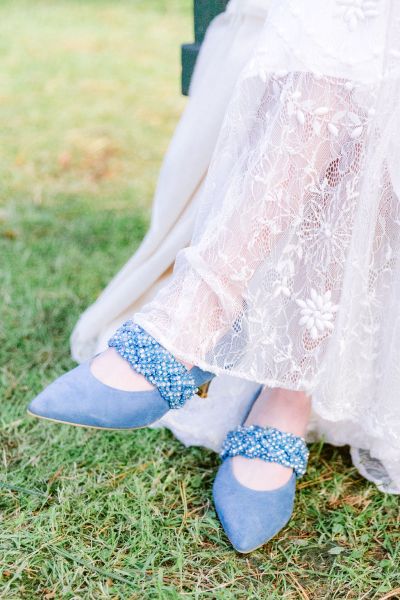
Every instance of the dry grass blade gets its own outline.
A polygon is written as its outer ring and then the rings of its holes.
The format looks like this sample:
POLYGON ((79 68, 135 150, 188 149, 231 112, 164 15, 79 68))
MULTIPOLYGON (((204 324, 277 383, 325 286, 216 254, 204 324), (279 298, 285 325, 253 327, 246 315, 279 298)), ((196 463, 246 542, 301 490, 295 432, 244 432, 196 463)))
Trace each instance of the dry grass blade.
POLYGON ((396 599, 400 598, 400 587, 394 589, 383 596, 378 599, 380 600, 387 600, 395 598, 396 599))

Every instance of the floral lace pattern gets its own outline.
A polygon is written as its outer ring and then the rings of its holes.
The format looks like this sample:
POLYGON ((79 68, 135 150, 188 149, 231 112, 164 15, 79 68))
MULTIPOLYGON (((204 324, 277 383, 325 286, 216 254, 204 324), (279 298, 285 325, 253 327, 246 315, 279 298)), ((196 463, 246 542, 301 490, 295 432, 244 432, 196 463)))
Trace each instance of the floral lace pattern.
POLYGON ((360 23, 364 22, 379 15, 380 4, 380 0, 335 0, 339 6, 338 12, 342 16, 350 31, 354 31, 358 27, 360 23))
MULTIPOLYGON (((340 308, 340 297, 348 251, 352 237, 352 225, 360 194, 360 176, 364 163, 369 110, 374 103, 370 91, 356 88, 365 105, 356 103, 356 89, 345 80, 330 78, 320 79, 311 74, 290 73, 286 75, 271 75, 264 85, 252 126, 240 132, 240 119, 226 123, 222 135, 222 156, 226 145, 239 172, 223 173, 226 179, 222 183, 220 169, 210 171, 207 193, 211 197, 218 193, 222 199, 208 204, 209 213, 199 216, 200 228, 191 247, 180 253, 177 262, 177 276, 155 301, 152 322, 176 323, 176 311, 190 321, 188 311, 196 305, 196 323, 202 322, 200 341, 189 321, 177 335, 179 346, 192 349, 195 359, 210 360, 222 370, 240 369, 240 375, 266 382, 273 380, 297 389, 312 389, 340 308), (238 136, 237 155, 233 155, 234 139, 224 139, 224 134, 233 135, 238 136), (255 354, 265 365, 262 375, 255 354), (246 336, 253 341, 237 348, 246 336)), ((231 110, 241 113, 242 94, 231 110)), ((260 80, 250 78, 248 86, 260 80)))
MULTIPOLYGON (((386 43, 371 50, 368 36, 358 36, 354 48, 361 60, 336 61, 328 70, 326 55, 303 52, 299 44, 295 61, 286 44, 288 33, 276 18, 298 19, 304 33, 303 46, 316 37, 315 29, 305 25, 311 6, 322 15, 321 3, 286 0, 271 11, 271 25, 240 78, 226 114, 205 185, 191 245, 178 253, 173 278, 134 319, 178 357, 218 374, 229 374, 269 386, 303 390, 312 395, 314 407, 321 419, 344 434, 334 439, 365 450, 383 464, 390 480, 400 488, 398 450, 400 443, 400 362, 400 216, 398 162, 400 158, 399 129, 400 5, 389 0, 329 3, 332 16, 334 4, 351 26, 366 19, 381 24, 374 37, 386 43), (379 57, 368 75, 368 61, 373 51, 379 57)), ((333 57, 342 50, 333 46, 338 19, 332 17, 326 54, 333 57)), ((348 49, 356 35, 348 32, 348 49)))

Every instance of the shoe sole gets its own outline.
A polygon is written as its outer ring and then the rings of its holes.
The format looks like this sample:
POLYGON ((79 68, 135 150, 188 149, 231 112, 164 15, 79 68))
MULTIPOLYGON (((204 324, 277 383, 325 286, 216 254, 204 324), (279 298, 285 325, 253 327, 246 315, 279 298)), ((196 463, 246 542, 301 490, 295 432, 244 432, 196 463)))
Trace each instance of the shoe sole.
POLYGON ((93 429, 97 430, 112 431, 130 431, 142 429, 156 425, 157 421, 142 426, 136 427, 114 428, 116 427, 105 427, 75 423, 67 421, 60 420, 40 415, 34 413, 27 409, 27 414, 32 417, 55 423, 62 424, 70 425, 76 427, 93 429))
POLYGON ((245 555, 249 554, 257 550, 267 544, 270 540, 267 540, 266 542, 255 547, 249 550, 245 551, 241 551, 233 547, 236 552, 240 554, 245 555))

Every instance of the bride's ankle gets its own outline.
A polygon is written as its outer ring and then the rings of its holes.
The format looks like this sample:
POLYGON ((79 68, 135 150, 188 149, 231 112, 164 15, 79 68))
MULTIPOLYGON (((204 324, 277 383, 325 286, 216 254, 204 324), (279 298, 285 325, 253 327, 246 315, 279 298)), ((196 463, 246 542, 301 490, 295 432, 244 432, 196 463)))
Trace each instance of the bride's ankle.
POLYGON ((265 388, 255 403, 250 412, 246 421, 246 425, 256 424, 265 427, 275 427, 284 431, 304 437, 311 412, 311 398, 303 392, 278 388, 269 389, 265 388))

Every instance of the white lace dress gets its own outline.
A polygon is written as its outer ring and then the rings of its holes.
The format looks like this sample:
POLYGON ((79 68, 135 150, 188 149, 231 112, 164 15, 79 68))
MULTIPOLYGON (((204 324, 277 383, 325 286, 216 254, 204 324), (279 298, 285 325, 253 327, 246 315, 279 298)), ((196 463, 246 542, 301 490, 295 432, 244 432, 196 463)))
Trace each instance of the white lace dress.
MULTIPOLYGON (((252 0, 247 6, 262 25, 232 93, 195 212, 195 224, 190 244, 178 253, 174 273, 153 298, 133 318, 177 356, 218 374, 208 399, 193 398, 182 410, 170 412, 161 424, 168 426, 186 443, 204 444, 217 450, 227 430, 240 422, 258 384, 308 391, 313 401, 313 417, 309 433, 310 439, 322 437, 333 444, 351 444, 353 460, 361 472, 385 491, 400 494, 400 273, 399 146, 400 120, 399 85, 400 49, 400 5, 397 0, 252 0), (268 3, 267 19, 258 18, 268 3)), ((232 2, 229 11, 241 10, 246 3, 232 2)))

